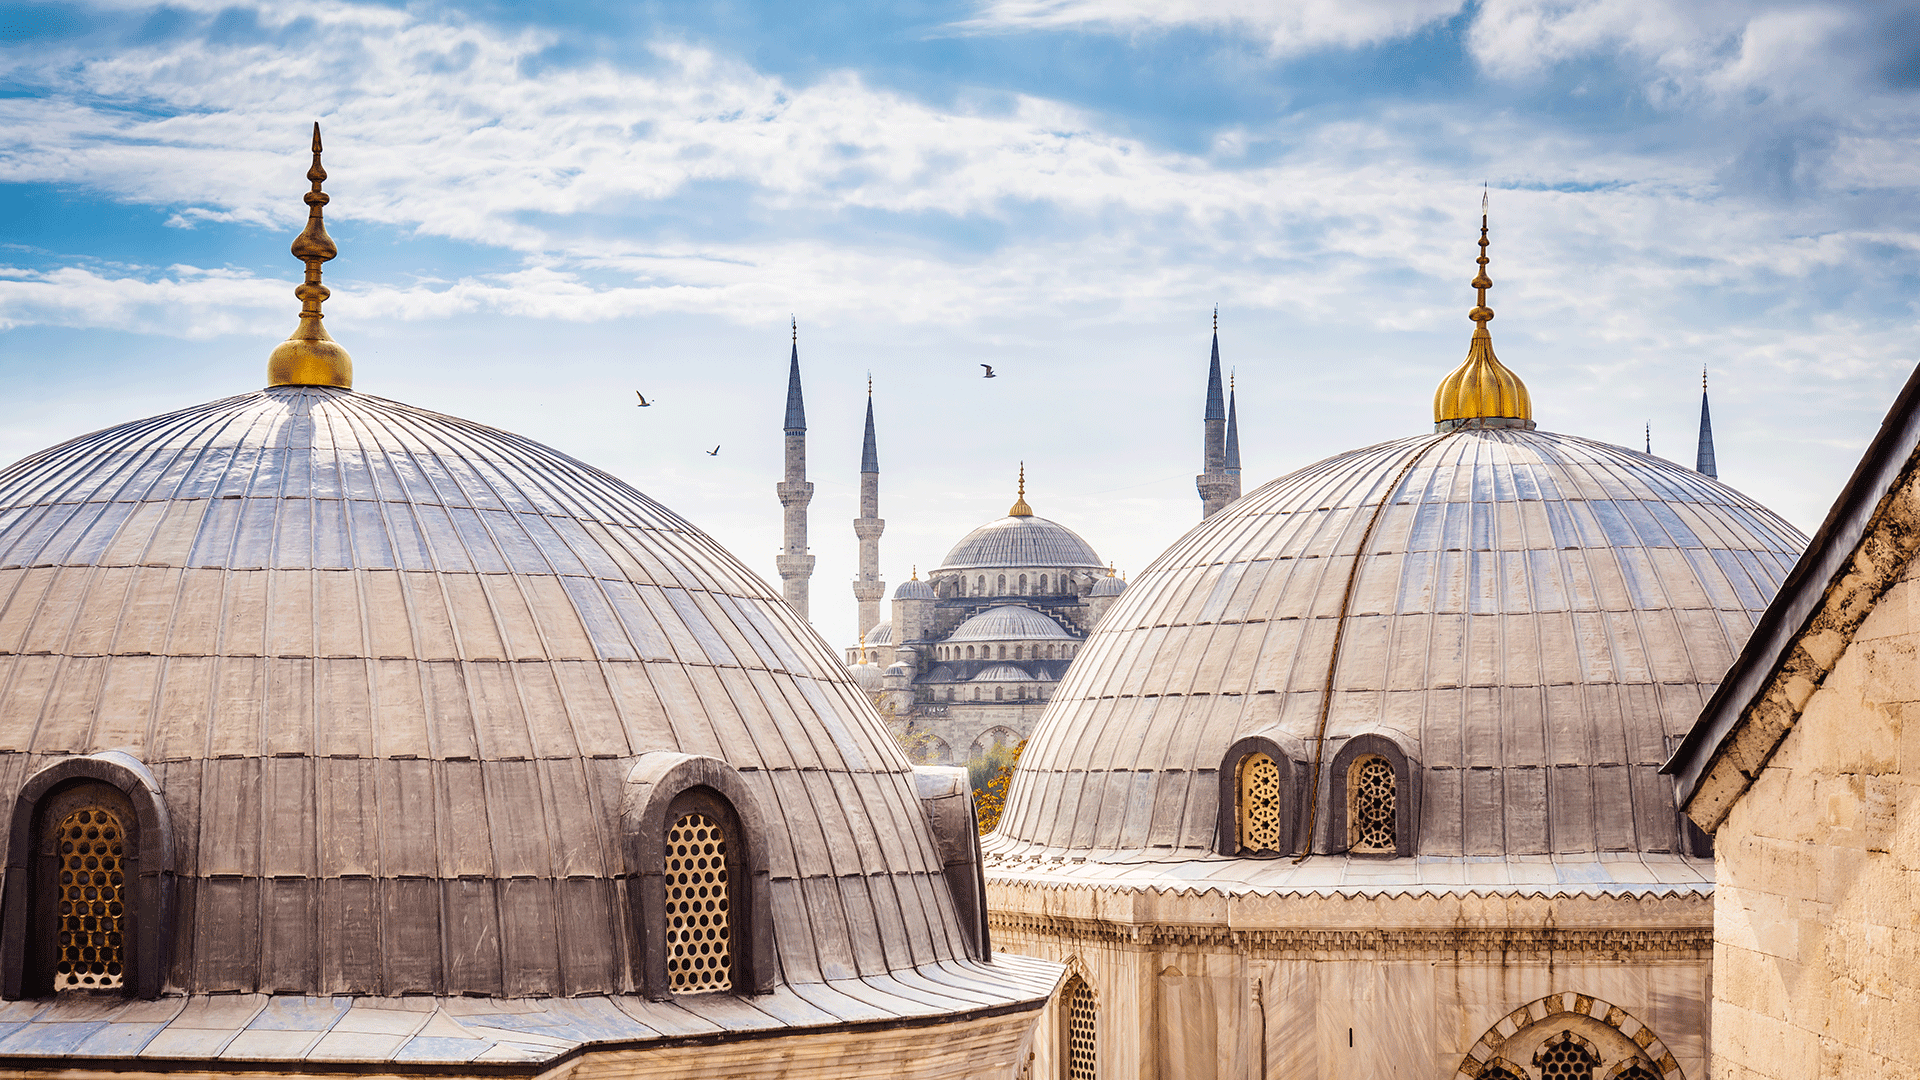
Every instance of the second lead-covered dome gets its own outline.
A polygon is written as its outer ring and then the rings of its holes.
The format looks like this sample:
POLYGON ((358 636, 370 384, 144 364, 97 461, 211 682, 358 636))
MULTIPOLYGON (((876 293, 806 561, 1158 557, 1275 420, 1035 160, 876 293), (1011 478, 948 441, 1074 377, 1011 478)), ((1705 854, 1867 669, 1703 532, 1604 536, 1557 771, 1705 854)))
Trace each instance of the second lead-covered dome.
MULTIPOLYGON (((1656 774, 1673 738, 1685 732, 1807 541, 1794 527, 1734 489, 1662 459, 1585 439, 1519 428, 1469 429, 1399 440, 1339 455, 1264 485, 1193 529, 1132 582, 1070 669, 1022 757, 993 849, 1202 852, 1217 846, 1223 756, 1244 738, 1265 737, 1274 754, 1296 754, 1301 776, 1321 757, 1318 799, 1329 798, 1331 765, 1346 742, 1377 735, 1400 749, 1414 777, 1402 795, 1417 807, 1415 854, 1448 856, 1675 850, 1682 845, 1669 783, 1656 774)), ((1311 850, 1344 851, 1319 807, 1311 850)))

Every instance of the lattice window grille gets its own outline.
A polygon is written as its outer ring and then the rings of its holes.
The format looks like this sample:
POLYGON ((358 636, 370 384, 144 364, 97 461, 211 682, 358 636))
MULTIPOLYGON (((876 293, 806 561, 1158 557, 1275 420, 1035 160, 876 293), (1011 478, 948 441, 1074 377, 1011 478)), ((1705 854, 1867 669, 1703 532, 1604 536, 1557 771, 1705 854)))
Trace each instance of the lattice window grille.
POLYGON ((1624 1069, 1614 1074, 1614 1080, 1661 1080, 1660 1076, 1642 1063, 1636 1062, 1631 1064, 1624 1069))
POLYGON ((1076 976, 1067 994, 1068 1020, 1065 1080, 1097 1080, 1096 1063, 1097 1016, 1094 996, 1089 986, 1076 976))
POLYGON ((1501 1066, 1493 1066, 1480 1073, 1479 1080, 1523 1080, 1523 1078, 1511 1071, 1501 1066))
POLYGON ((123 988, 124 984, 124 832, 118 817, 109 810, 90 806, 70 813, 57 827, 55 843, 59 864, 58 901, 59 948, 55 979, 55 990, 123 988))
POLYGON ((1598 1063, 1588 1049, 1568 1038, 1541 1050, 1535 1061, 1540 1070, 1541 1080, 1594 1080, 1594 1072, 1598 1063))
POLYGON ((1282 793, 1280 771, 1276 762, 1267 754, 1256 752, 1246 758, 1241 769, 1240 797, 1241 819, 1241 847, 1254 851, 1282 851, 1281 820, 1282 793))
POLYGON ((1370 757, 1357 762, 1351 774, 1350 789, 1350 816, 1353 834, 1351 849, 1364 852, 1392 852, 1396 850, 1395 822, 1396 800, 1396 785, 1394 771, 1390 763, 1380 757, 1370 757))
POLYGON ((676 820, 668 832, 665 864, 667 928, 667 967, 671 991, 678 994, 731 990, 732 984, 728 860, 724 831, 718 822, 702 813, 688 813, 676 820))

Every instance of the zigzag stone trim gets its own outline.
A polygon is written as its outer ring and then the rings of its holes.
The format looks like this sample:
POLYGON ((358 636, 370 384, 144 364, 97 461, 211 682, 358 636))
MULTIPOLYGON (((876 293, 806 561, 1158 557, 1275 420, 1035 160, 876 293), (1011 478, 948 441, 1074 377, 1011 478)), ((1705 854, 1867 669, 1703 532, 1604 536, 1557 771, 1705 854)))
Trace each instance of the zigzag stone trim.
POLYGON ((1561 992, 1539 999, 1510 1013, 1486 1032, 1460 1064, 1455 1074, 1456 1080, 1478 1080, 1500 1056, 1507 1042, 1522 1029, 1568 1014, 1584 1016, 1602 1022, 1619 1031, 1642 1049, 1664 1080, 1684 1080, 1684 1075, 1670 1050, 1646 1027, 1620 1007, 1592 997, 1574 992, 1561 992))

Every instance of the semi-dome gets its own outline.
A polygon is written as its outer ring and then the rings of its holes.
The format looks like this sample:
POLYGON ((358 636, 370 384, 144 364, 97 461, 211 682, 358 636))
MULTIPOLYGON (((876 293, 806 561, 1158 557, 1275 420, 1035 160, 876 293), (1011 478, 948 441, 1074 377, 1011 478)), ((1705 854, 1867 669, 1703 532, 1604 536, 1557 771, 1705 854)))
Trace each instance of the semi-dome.
POLYGON ((147 765, 171 813, 183 908, 166 985, 179 991, 537 997, 634 992, 643 980, 625 892, 643 871, 622 848, 623 799, 634 799, 635 763, 691 757, 731 769, 764 824, 764 904, 772 911, 773 982, 866 976, 965 957, 965 942, 911 767, 842 665, 777 596, 709 536, 623 482, 522 437, 346 389, 282 385, 111 428, 41 452, 0 473, 0 733, 14 780, 72 756, 122 750, 147 765), (834 919, 800 916, 833 896, 834 919))
POLYGON ((1512 426, 1463 428, 1344 453, 1264 485, 1187 533, 1132 582, 1082 650, 1029 741, 991 849, 1005 856, 1027 845, 1121 852, 1157 848, 1197 852, 1215 847, 1228 751, 1255 738, 1309 785, 1298 814, 1313 821, 1312 851, 1344 851, 1346 838, 1329 839, 1331 777, 1342 749, 1365 744, 1405 758, 1415 854, 1452 856, 1678 850, 1683 846, 1669 782, 1656 774, 1671 745, 1690 725, 1807 541, 1793 526, 1728 486, 1660 458, 1584 439, 1512 426))
POLYGON ((865 633, 865 643, 870 646, 887 645, 892 644, 893 637, 891 620, 878 622, 865 633))
POLYGON ((884 671, 878 664, 869 661, 852 665, 848 669, 849 675, 862 691, 870 694, 879 692, 884 687, 884 671))
POLYGON ((1010 664, 997 664, 988 667, 973 675, 970 681, 975 682, 1025 682, 1036 681, 1035 677, 1020 667, 1010 664))
POLYGON ((1016 603, 992 607, 962 622, 948 638, 949 642, 1049 639, 1064 639, 1072 636, 1058 622, 1031 608, 1016 603))
POLYGON ((1108 575, 1097 580, 1091 590, 1089 595, 1099 597, 1118 596, 1125 592, 1128 582, 1110 573, 1108 575))

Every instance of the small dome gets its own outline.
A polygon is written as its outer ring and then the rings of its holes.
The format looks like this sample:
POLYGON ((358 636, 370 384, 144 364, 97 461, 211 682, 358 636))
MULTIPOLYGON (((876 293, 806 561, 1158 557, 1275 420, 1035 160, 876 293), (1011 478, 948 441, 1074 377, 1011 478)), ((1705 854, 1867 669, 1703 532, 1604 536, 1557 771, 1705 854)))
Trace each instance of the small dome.
POLYGON ((893 639, 891 621, 887 620, 876 624, 866 632, 865 639, 867 646, 890 645, 893 639))
POLYGON ((1116 576, 1111 575, 1098 579, 1089 594, 1094 597, 1107 597, 1120 595, 1127 589, 1127 581, 1116 576))
POLYGON ((883 688, 884 674, 879 665, 869 662, 849 666, 848 671, 854 682, 863 692, 870 693, 878 692, 883 688))
POLYGON ((929 582, 914 578, 900 584, 896 589, 893 598, 897 600, 904 599, 937 599, 937 594, 929 582))
POLYGON ((970 681, 975 682, 1024 682, 1037 681, 1033 676, 1021 668, 1010 664, 998 664, 987 668, 974 675, 970 681))
POLYGON ((1104 570, 1106 565, 1086 542, 1071 530, 1048 519, 1027 515, 1004 517, 973 530, 949 551, 938 571, 1002 568, 1092 568, 1104 570))
POLYGON ((947 640, 951 642, 993 640, 1063 639, 1073 637, 1055 621, 1040 612, 1022 605, 1004 605, 991 608, 964 621, 947 640))

